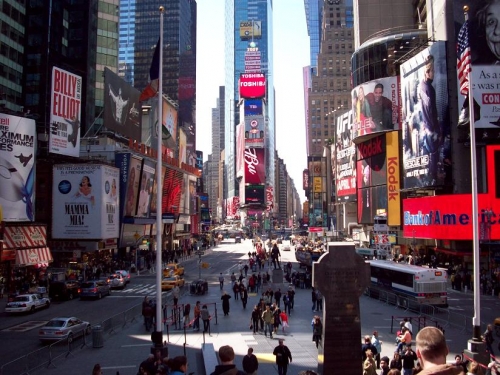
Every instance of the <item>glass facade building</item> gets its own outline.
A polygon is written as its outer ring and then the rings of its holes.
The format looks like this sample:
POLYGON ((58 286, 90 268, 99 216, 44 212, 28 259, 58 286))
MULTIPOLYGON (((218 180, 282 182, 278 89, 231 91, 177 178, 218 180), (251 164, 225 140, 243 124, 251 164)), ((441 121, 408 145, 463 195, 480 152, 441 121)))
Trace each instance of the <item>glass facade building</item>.
POLYGON ((135 18, 136 0, 120 0, 119 29, 119 75, 127 82, 134 87, 134 51, 135 29, 135 18))

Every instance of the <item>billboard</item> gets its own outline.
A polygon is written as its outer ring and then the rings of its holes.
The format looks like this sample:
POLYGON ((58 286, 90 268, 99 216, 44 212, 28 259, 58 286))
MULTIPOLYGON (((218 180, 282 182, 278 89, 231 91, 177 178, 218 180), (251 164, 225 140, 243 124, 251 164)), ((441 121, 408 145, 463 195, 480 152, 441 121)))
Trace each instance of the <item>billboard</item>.
POLYGON ((244 40, 253 39, 260 39, 262 36, 262 25, 261 21, 247 20, 249 21, 240 21, 239 31, 240 33, 240 39, 244 40))
POLYGON ((136 216, 141 217, 149 217, 150 209, 150 205, 154 182, 155 180, 155 172, 156 162, 152 160, 148 159, 144 159, 143 162, 141 175, 139 189, 138 199, 137 212, 136 216))
POLYGON ((7 222, 28 221, 34 221, 35 186, 36 130, 36 125, 34 120, 0 113, 0 206, 3 212, 3 221, 7 222))
POLYGON ((386 148, 387 192, 388 196, 387 203, 388 225, 393 226, 401 226, 401 221, 400 209, 401 205, 400 182, 400 168, 399 145, 398 131, 396 131, 386 133, 386 148))
POLYGON ((356 201, 356 147, 352 140, 353 112, 352 110, 340 115, 336 117, 336 135, 335 133, 336 145, 332 149, 331 157, 333 172, 336 177, 336 194, 338 202, 356 201))
POLYGON ((244 178, 246 184, 264 184, 266 180, 265 177, 265 150, 262 148, 247 148, 244 152, 244 178))
POLYGON ((82 96, 82 78, 74 74, 53 65, 52 73, 51 94, 50 127, 49 152, 74 157, 79 157, 80 151, 80 136, 81 118, 82 96))
POLYGON ((384 131, 397 130, 400 128, 400 121, 399 116, 400 112, 399 93, 399 77, 387 77, 367 82, 354 88, 351 93, 353 117, 353 139, 366 135, 384 131))
POLYGON ((52 216, 52 238, 57 239, 98 239, 117 238, 119 233, 119 219, 118 198, 119 190, 118 183, 120 170, 116 168, 104 165, 86 164, 74 164, 70 165, 54 165, 53 170, 53 193, 52 216))
POLYGON ((266 200, 265 197, 266 193, 264 184, 253 184, 249 185, 245 185, 245 205, 252 204, 265 205, 266 200))
POLYGON ((105 67, 104 74, 104 126, 110 130, 114 131, 127 137, 136 140, 141 140, 141 105, 139 101, 140 91, 137 90, 109 69, 105 67))
POLYGON ((244 71, 245 73, 256 72, 260 72, 261 70, 261 52, 257 50, 252 50, 254 49, 253 47, 251 51, 245 51, 244 56, 244 71))
POLYGON ((125 197, 124 202, 124 208, 123 212, 124 216, 135 216, 137 211, 137 205, 139 189, 139 182, 141 169, 142 159, 132 156, 129 158, 129 162, 128 177, 126 183, 126 189, 124 193, 125 197))
POLYGON ((244 101, 244 115, 247 116, 255 116, 262 115, 263 113, 263 104, 261 99, 247 99, 245 100, 244 101))
POLYGON ((245 156, 244 154, 245 150, 244 127, 241 123, 236 126, 236 178, 243 178, 245 173, 245 156))
POLYGON ((264 73, 241 73, 239 81, 239 88, 240 98, 249 99, 261 98, 265 97, 266 93, 266 79, 264 73))
POLYGON ((265 124, 264 117, 261 115, 257 116, 245 116, 245 145, 252 147, 254 146, 259 147, 264 147, 264 134, 265 124))
POLYGON ((266 211, 271 211, 274 206, 274 190, 273 186, 269 186, 269 184, 266 188, 266 207, 267 205, 266 211))
POLYGON ((450 162, 450 126, 448 118, 448 95, 445 42, 436 42, 401 65, 402 128, 403 168, 403 185, 404 189, 444 185, 447 179, 446 172, 446 166, 450 162))
POLYGON ((307 191, 308 189, 309 191, 309 171, 308 169, 304 169, 303 172, 303 190, 307 191))
MULTIPOLYGON (((150 210, 150 216, 156 216, 157 210, 157 191, 158 187, 156 175, 155 175, 152 193, 151 195, 150 210)), ((161 178, 161 182, 160 185, 163 192, 164 180, 166 171, 166 167, 162 166, 161 178)))

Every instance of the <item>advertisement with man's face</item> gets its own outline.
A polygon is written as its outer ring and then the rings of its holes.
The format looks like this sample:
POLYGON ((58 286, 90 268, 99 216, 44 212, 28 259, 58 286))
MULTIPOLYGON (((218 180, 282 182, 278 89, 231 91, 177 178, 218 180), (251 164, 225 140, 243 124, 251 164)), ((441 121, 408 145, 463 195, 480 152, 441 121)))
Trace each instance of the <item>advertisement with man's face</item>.
POLYGON ((129 163, 129 171, 128 175, 126 195, 124 205, 124 216, 135 216, 137 211, 137 205, 139 189, 141 167, 142 159, 131 157, 129 163))
POLYGON ((413 188, 444 185, 446 178, 446 166, 450 164, 450 129, 448 117, 448 96, 445 42, 436 42, 401 65, 402 128, 403 156, 403 179, 404 189, 413 188))
POLYGON ((397 130, 400 128, 399 112, 400 114, 399 95, 399 77, 389 77, 367 82, 354 88, 351 93, 353 118, 353 138, 384 131, 397 130))
MULTIPOLYGON (((455 12, 455 25, 459 25, 455 31, 458 36, 460 31, 459 27, 464 25, 463 5, 469 5, 469 22, 468 33, 471 57, 472 70, 471 72, 474 101, 474 127, 479 128, 489 128, 500 129, 500 97, 497 82, 500 75, 500 39, 498 31, 500 20, 500 0, 478 0, 472 1, 458 0, 454 2, 455 12)), ((459 110, 467 113, 469 109, 468 96, 461 95, 459 90, 459 110)))
POLYGON ((50 128, 49 151, 53 153, 70 156, 78 157, 80 153, 80 138, 81 118, 82 96, 82 77, 62 69, 54 66, 52 70, 51 93, 50 128))
POLYGON ((148 159, 144 159, 140 181, 139 190, 137 212, 136 216, 141 217, 149 217, 150 204, 154 183, 156 172, 155 168, 156 166, 156 162, 152 160, 148 159))
POLYGON ((336 136, 335 134, 336 143, 335 147, 332 147, 332 152, 331 156, 333 172, 336 177, 336 194, 338 202, 346 202, 356 200, 356 147, 352 140, 353 111, 352 110, 337 116, 336 125, 336 136))
POLYGON ((74 165, 54 165, 53 171, 52 237, 56 239, 98 239, 117 238, 119 229, 118 187, 119 169, 103 165, 82 164, 74 165))
POLYGON ((35 120, 4 114, 0 114, 0 205, 3 209, 3 221, 9 222, 14 221, 34 221, 35 188, 36 128, 35 120))

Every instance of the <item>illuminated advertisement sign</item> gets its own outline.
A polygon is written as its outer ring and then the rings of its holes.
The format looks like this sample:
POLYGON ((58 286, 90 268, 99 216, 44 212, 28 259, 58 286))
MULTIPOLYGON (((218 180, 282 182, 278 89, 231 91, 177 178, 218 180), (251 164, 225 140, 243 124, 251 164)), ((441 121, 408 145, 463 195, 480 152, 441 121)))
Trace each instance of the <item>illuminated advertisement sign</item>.
POLYGON ((309 171, 308 169, 304 169, 303 172, 303 190, 309 190, 309 171))
POLYGON ((85 164, 77 164, 73 165, 57 165, 53 167, 52 237, 56 239, 98 239, 117 238, 119 233, 118 184, 120 169, 103 165, 85 164))
POLYGON ((245 116, 245 143, 247 146, 250 144, 257 147, 264 147, 264 131, 265 125, 264 118, 261 114, 260 116, 245 116))
POLYGON ((398 77, 389 77, 367 82, 354 88, 351 93, 353 117, 353 139, 358 137, 383 131, 398 130, 400 127, 399 112, 400 114, 399 91, 399 86, 398 77))
POLYGON ((245 150, 244 127, 243 123, 236 126, 236 177, 241 179, 244 175, 245 171, 245 153, 244 155, 245 150))
POLYGON ((387 176, 387 188, 388 198, 387 202, 388 214, 388 225, 393 226, 400 226, 401 222, 400 207, 401 203, 400 190, 400 168, 399 145, 398 132, 397 131, 386 133, 386 154, 387 176))
POLYGON ((253 39, 260 39, 262 36, 262 25, 261 21, 247 20, 249 21, 242 21, 241 20, 239 29, 240 31, 240 39, 244 40, 253 39))
POLYGON ((261 184, 265 183, 265 150, 262 148, 249 148, 244 150, 244 164, 245 176, 244 176, 246 184, 261 184))
POLYGON ((141 140, 141 107, 139 99, 141 93, 109 69, 105 67, 104 74, 104 126, 109 129, 135 140, 141 140))
POLYGON ((383 134, 359 144, 357 150, 357 185, 358 223, 373 223, 374 216, 381 210, 387 211, 387 175, 386 152, 386 135, 383 134))
POLYGON ((254 185, 246 185, 245 188, 245 205, 250 204, 255 204, 264 205, 265 203, 265 185, 262 184, 258 185, 252 184, 254 185))
POLYGON ((155 179, 155 172, 156 162, 149 159, 144 159, 143 163, 141 176, 140 181, 138 200, 137 212, 136 217, 149 217, 151 196, 155 179))
POLYGON ((266 188, 266 207, 267 205, 266 211, 271 211, 274 206, 274 190, 273 186, 269 186, 269 184, 266 188))
POLYGON ((336 194, 338 202, 356 201, 356 147, 352 140, 352 116, 353 112, 350 111, 337 117, 336 130, 336 147, 332 147, 332 153, 331 158, 333 171, 336 177, 336 194))
MULTIPOLYGON (((14 221, 34 221, 35 188, 36 168, 35 162, 36 156, 36 125, 34 120, 5 114, 0 114, 0 209, 0 220, 3 213, 3 221, 7 222, 14 221)), ((4 224, 0 221, 0 227, 4 224)))
POLYGON ((239 84, 240 98, 250 99, 255 98, 260 98, 265 97, 266 93, 266 79, 264 73, 243 73, 240 75, 239 84))
MULTIPOLYGON (((497 46, 496 25, 498 14, 496 1, 486 0, 476 0, 472 2, 464 0, 455 0, 454 4, 455 12, 455 25, 464 25, 463 5, 469 5, 469 13, 468 34, 470 49, 470 59, 472 66, 471 74, 475 116, 474 124, 475 128, 493 128, 497 129, 500 125, 500 91, 496 81, 500 75, 500 54, 497 46)), ((460 112, 464 109, 468 112, 468 96, 461 95, 459 90, 458 107, 460 112)), ((461 30, 456 30, 457 36, 461 30)), ((468 128, 470 124, 465 124, 468 128)))
POLYGON ((313 180, 313 192, 316 193, 320 193, 327 190, 324 190, 323 187, 323 178, 321 177, 314 177, 313 180))
POLYGON ((244 56, 244 70, 246 73, 251 72, 260 72, 261 70, 261 52, 257 50, 255 51, 245 51, 244 56))
POLYGON ((450 122, 445 120, 448 112, 448 95, 445 42, 436 42, 401 65, 402 127, 403 169, 403 185, 404 189, 444 185, 447 178, 445 168, 450 158, 450 122))
POLYGON ((80 151, 80 137, 81 117, 82 95, 82 77, 76 75, 60 68, 54 66, 52 70, 51 95, 50 128, 49 151, 53 153, 75 157, 79 157, 80 151))
MULTIPOLYGON (((408 238, 429 238, 455 240, 472 240, 472 202, 471 195, 467 194, 455 194, 453 195, 446 195, 429 197, 408 199, 403 199, 403 235, 408 238)), ((492 205, 489 197, 483 193, 478 196, 478 205, 479 223, 480 227, 487 223, 490 232, 489 235, 491 240, 500 240, 500 214, 499 205, 492 205)))
POLYGON ((246 99, 244 102, 244 112, 245 116, 255 116, 262 115, 263 113, 263 107, 262 100, 258 99, 246 99))

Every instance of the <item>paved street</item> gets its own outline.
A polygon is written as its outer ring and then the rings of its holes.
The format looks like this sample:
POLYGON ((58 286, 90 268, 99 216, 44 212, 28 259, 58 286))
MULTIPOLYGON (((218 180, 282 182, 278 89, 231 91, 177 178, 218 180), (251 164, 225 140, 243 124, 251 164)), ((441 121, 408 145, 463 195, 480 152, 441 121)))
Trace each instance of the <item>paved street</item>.
MULTIPOLYGON (((296 303, 290 319, 290 329, 284 334, 280 333, 271 340, 262 334, 253 335, 249 328, 251 307, 257 301, 257 297, 250 297, 247 309, 243 309, 240 302, 231 300, 230 316, 224 317, 220 310, 220 290, 214 274, 208 294, 202 297, 183 295, 180 302, 194 304, 198 299, 203 303, 217 303, 219 311, 217 323, 213 322, 210 336, 205 337, 206 342, 213 343, 216 350, 221 346, 228 344, 233 346, 237 355, 235 362, 239 367, 248 347, 253 347, 260 363, 259 374, 277 374, 272 351, 277 344, 277 339, 282 337, 292 353, 293 361, 288 374, 296 374, 303 369, 316 369, 317 351, 312 340, 311 319, 314 314, 311 310, 310 289, 297 289, 296 303)), ((89 373, 96 362, 103 366, 105 374, 136 375, 139 363, 147 357, 151 344, 149 333, 145 332, 141 319, 137 319, 133 324, 105 339, 104 348, 96 349, 87 347, 76 353, 56 362, 54 367, 37 371, 36 374, 47 375, 66 375, 79 368, 78 373, 89 373)), ((395 324, 404 316, 412 315, 374 300, 361 297, 362 335, 371 334, 374 329, 378 330, 382 341, 382 354, 391 357, 395 348, 394 334, 390 333, 392 316, 395 316, 395 324)), ((189 372, 204 375, 200 351, 204 339, 202 334, 190 330, 185 333, 171 328, 168 333, 164 332, 164 340, 168 341, 170 356, 183 355, 184 343, 189 361, 189 372)), ((466 346, 469 335, 459 330, 447 327, 446 335, 450 349, 448 360, 452 361, 455 354, 461 352, 466 346)), ((222 255, 229 250, 235 259, 247 259, 246 254, 250 248, 250 241, 246 241, 241 245, 222 245, 214 250, 215 255, 222 255)), ((293 258, 293 251, 282 253, 282 258, 285 262, 293 258)), ((115 293, 116 298, 127 296, 126 290, 122 294, 115 293)), ((133 287, 142 290, 138 283, 133 287)), ((228 277, 230 268, 224 273, 228 277)))

